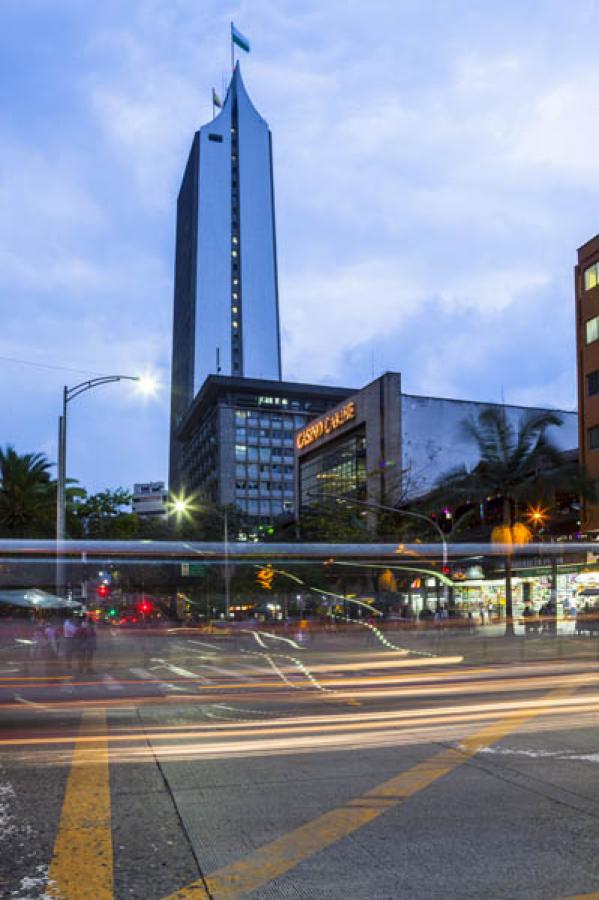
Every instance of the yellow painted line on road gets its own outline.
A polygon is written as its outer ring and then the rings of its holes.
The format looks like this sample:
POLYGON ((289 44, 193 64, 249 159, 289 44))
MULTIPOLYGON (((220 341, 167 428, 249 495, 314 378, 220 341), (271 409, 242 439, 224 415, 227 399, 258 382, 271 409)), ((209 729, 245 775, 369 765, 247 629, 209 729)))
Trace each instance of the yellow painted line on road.
MULTIPOLYGON (((480 750, 502 739, 545 710, 535 707, 520 710, 462 740, 459 749, 447 748, 336 809, 326 813, 258 849, 245 858, 208 875, 205 882, 211 895, 217 900, 243 898, 291 870, 310 857, 346 837, 375 819, 387 810, 398 805, 465 763, 480 750)), ((187 900, 198 897, 204 889, 204 881, 198 880, 168 896, 165 900, 187 900)), ((572 693, 580 686, 591 679, 587 676, 572 678, 569 685, 549 692, 547 700, 559 700, 572 693)))
POLYGON ((46 895, 57 900, 113 900, 113 869, 108 739, 106 733, 106 712, 102 710, 90 710, 83 713, 78 741, 75 746, 50 867, 46 895))
POLYGON ((564 900, 599 900, 599 892, 590 892, 592 893, 581 894, 569 896, 564 900))

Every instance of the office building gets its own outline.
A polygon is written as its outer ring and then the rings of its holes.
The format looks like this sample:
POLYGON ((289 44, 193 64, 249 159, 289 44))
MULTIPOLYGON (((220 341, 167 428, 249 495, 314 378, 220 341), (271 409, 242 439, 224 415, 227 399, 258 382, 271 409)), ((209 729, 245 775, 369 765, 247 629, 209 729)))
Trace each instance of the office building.
POLYGON ((132 511, 141 518, 146 519, 159 519, 166 518, 167 512, 167 490, 163 481, 146 483, 135 483, 132 498, 132 511))
POLYGON ((206 380, 174 435, 179 445, 182 490, 188 495, 198 494, 221 505, 236 504, 246 516, 256 522, 270 522, 281 514, 294 512, 294 436, 296 432, 353 393, 353 389, 277 381, 211 375, 206 380))
MULTIPOLYGON (((578 263, 575 268, 576 341, 578 384, 579 440, 580 462, 591 479, 599 485, 599 234, 578 249, 578 263)), ((599 505, 583 501, 582 531, 599 531, 599 505)))
POLYGON ((281 368, 271 132, 253 105, 247 93, 237 63, 220 113, 195 134, 178 196, 177 209, 171 401, 170 489, 181 486, 179 447, 174 435, 207 377, 214 375, 280 380, 281 368))
MULTIPOLYGON (((343 398, 340 404, 298 431, 295 436, 298 508, 306 508, 330 497, 345 496, 376 503, 400 504, 427 493, 443 473, 460 466, 474 467, 478 459, 478 448, 460 434, 460 425, 465 418, 474 417, 493 404, 410 395, 402 393, 400 373, 386 373, 362 389, 343 398)), ((577 416, 575 412, 558 411, 563 421, 562 427, 550 429, 551 436, 562 450, 572 450, 577 444, 577 416)), ((517 422, 529 408, 506 405, 502 407, 509 422, 517 422)))

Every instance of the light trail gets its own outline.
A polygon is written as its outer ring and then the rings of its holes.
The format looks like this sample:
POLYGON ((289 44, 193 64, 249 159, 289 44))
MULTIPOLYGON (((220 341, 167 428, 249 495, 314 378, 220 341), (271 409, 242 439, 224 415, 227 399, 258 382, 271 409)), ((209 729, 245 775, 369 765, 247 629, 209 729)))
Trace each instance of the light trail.
MULTIPOLYGON (((402 717, 386 717, 382 719, 350 722, 323 722, 309 728, 302 722, 296 726, 271 727, 268 723, 251 723, 253 727, 207 725, 200 729, 190 729, 187 735, 166 735, 158 728, 137 737, 110 733, 111 761, 116 763, 141 762, 155 759, 178 761, 228 757, 232 758, 392 746, 440 741, 458 745, 474 731, 507 715, 523 712, 544 717, 545 721, 531 725, 528 731, 579 727, 593 721, 599 710, 599 695, 594 695, 591 702, 589 698, 571 702, 572 698, 557 700, 543 698, 531 703, 496 704, 489 708, 482 706, 447 710, 440 716, 436 710, 423 709, 402 717)), ((3 742, 0 746, 31 748, 28 758, 42 765, 62 764, 69 755, 74 736, 70 740, 58 737, 48 740, 33 738, 3 742)), ((94 742, 98 736, 91 734, 86 738, 90 745, 90 754, 94 753, 94 742)), ((85 754, 85 741, 78 740, 81 752, 85 754)))

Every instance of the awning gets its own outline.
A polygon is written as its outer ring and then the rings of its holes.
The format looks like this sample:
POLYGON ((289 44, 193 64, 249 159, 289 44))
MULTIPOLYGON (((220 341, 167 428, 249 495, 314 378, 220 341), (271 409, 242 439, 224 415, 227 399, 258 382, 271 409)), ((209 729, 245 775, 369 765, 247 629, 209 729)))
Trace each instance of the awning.
POLYGON ((78 601, 68 600, 38 589, 30 588, 22 588, 24 589, 4 590, 0 590, 0 605, 6 606, 10 605, 34 610, 37 609, 80 609, 82 604, 78 601))

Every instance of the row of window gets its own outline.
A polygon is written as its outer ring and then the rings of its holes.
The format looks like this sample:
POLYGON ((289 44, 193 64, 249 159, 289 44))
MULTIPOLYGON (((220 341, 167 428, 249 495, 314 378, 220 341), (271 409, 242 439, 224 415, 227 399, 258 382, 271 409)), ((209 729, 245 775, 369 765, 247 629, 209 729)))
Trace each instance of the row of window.
POLYGON ((296 416, 288 415, 283 416, 277 415, 258 415, 248 410, 236 410, 236 427, 241 428, 245 426, 249 428, 255 428, 259 427, 263 429, 275 428, 276 429, 283 429, 287 431, 293 431, 303 427, 307 420, 305 416, 297 415, 296 416))
POLYGON ((293 504, 288 501, 241 499, 236 502, 243 511, 250 515, 257 516, 275 517, 280 515, 284 512, 290 512, 293 508, 293 504))
POLYGON ((292 463, 294 458, 293 450, 285 450, 281 451, 278 447, 274 448, 264 447, 251 447, 241 444, 235 444, 235 457, 236 461, 260 462, 265 463, 270 461, 277 462, 284 462, 292 463))
POLYGON ((252 444, 267 447, 282 447, 293 448, 294 442, 292 435, 283 437, 283 432, 273 430, 272 437, 268 431, 248 430, 236 429, 236 441, 240 444, 252 444))
POLYGON ((245 497, 266 499, 273 498, 281 498, 285 497, 293 501, 294 493, 293 489, 288 489, 282 490, 280 488, 267 492, 258 491, 253 489, 249 490, 235 489, 236 498, 245 497))
POLYGON ((231 130, 231 254, 232 261, 231 270, 231 318, 232 332, 231 336, 232 364, 234 374, 242 374, 241 304, 242 300, 241 273, 239 265, 240 249, 239 208, 240 204, 237 123, 237 105, 235 101, 232 112, 233 124, 231 130))
POLYGON ((242 492, 247 491, 259 491, 262 493, 268 493, 272 491, 278 492, 285 491, 285 495, 290 492, 293 496, 293 485, 279 480, 265 481, 259 481, 244 479, 236 479, 236 490, 242 492))
POLYGON ((293 465, 287 465, 275 464, 271 466, 267 464, 251 464, 247 465, 237 463, 235 469, 236 478, 244 478, 263 479, 274 477, 279 480, 282 478, 287 481, 293 479, 294 475, 294 469, 293 465))

